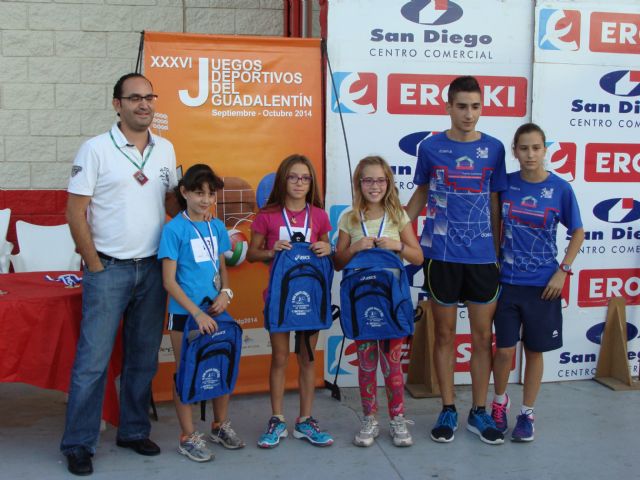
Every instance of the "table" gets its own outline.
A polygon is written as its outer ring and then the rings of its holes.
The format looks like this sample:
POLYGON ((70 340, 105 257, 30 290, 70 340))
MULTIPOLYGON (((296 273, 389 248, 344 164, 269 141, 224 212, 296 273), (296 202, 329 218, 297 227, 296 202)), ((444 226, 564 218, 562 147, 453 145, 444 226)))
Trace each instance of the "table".
MULTIPOLYGON (((20 382, 43 388, 68 392, 81 321, 82 301, 82 287, 70 288, 61 283, 45 280, 45 274, 55 278, 64 273, 82 274, 79 272, 30 272, 26 273, 0 274, 0 291, 8 293, 0 295, 0 382, 20 382)), ((118 339, 109 365, 102 418, 114 425, 118 425, 119 415, 118 396, 116 380, 121 370, 121 334, 118 339)))

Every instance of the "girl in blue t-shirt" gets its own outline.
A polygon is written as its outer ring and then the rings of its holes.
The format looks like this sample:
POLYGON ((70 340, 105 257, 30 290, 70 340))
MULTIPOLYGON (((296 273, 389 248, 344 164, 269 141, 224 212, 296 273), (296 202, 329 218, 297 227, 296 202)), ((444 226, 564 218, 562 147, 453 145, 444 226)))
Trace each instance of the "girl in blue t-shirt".
MULTIPOLYGON (((196 164, 189 168, 176 188, 176 196, 182 208, 182 212, 164 226, 157 257, 163 261, 163 283, 170 296, 168 328, 178 371, 185 323, 189 315, 193 316, 202 334, 216 332, 217 325, 213 317, 226 310, 233 296, 229 283, 223 255, 230 247, 230 241, 224 225, 219 219, 211 218, 210 209, 216 202, 216 191, 223 188, 224 183, 206 164, 196 164), (200 309, 200 305, 211 302, 206 312, 200 309)), ((173 393, 177 415, 181 429, 178 451, 193 461, 204 462, 212 459, 214 454, 207 448, 202 434, 196 431, 193 424, 191 405, 182 403, 175 389, 173 393)), ((229 394, 213 399, 214 419, 209 440, 230 449, 243 448, 245 444, 232 429, 228 417, 229 394)))
POLYGON ((561 294, 567 276, 572 274, 571 266, 581 247, 584 236, 577 200, 569 183, 545 169, 544 160, 546 152, 544 131, 532 122, 519 127, 515 134, 512 147, 521 169, 508 175, 507 190, 501 193, 502 230, 500 279, 503 287, 494 319, 497 348, 493 365, 495 396, 492 405, 492 416, 498 429, 504 433, 508 428, 507 419, 510 403, 506 388, 517 342, 522 339, 526 361, 524 377, 523 402, 512 433, 512 441, 527 442, 534 440, 534 405, 541 383, 543 372, 543 353, 562 347, 562 329, 561 294), (561 264, 557 262, 556 234, 558 222, 565 226, 571 238, 561 264))

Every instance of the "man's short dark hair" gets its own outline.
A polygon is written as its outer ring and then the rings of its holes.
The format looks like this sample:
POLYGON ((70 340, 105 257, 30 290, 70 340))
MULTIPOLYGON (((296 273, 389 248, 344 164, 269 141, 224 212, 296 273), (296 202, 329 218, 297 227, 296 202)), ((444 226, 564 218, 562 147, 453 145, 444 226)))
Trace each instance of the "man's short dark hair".
POLYGON ((448 94, 448 103, 452 105, 456 94, 460 92, 476 92, 482 95, 482 91, 476 78, 472 76, 462 76, 458 77, 452 81, 449 87, 448 94))
POLYGON ((139 73, 129 73, 122 76, 116 83, 113 90, 113 98, 121 99, 122 95, 123 85, 125 81, 131 78, 142 78, 146 80, 151 85, 152 85, 150 81, 143 75, 139 73))

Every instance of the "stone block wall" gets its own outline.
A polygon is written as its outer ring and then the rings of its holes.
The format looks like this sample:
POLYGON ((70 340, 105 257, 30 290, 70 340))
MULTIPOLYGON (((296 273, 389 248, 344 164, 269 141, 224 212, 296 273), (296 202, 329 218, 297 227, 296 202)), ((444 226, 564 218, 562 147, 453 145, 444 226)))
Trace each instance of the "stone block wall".
POLYGON ((115 118, 111 103, 112 88, 119 75, 134 70, 141 30, 221 34, 283 35, 283 0, 1 0, 0 5, 0 189, 65 189, 71 162, 80 144, 86 139, 108 129, 115 118))

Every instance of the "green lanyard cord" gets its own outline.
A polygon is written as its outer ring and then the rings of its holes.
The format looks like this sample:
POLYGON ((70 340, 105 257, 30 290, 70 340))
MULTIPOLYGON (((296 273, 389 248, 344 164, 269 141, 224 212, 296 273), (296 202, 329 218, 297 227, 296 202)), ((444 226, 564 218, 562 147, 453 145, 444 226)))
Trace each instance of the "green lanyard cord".
POLYGON ((122 155, 140 171, 143 171, 144 167, 148 160, 152 152, 154 146, 153 142, 150 146, 148 152, 141 165, 139 165, 132 159, 116 144, 115 140, 111 131, 110 130, 109 134, 112 141, 114 145, 122 155))

